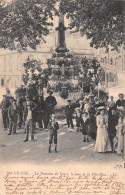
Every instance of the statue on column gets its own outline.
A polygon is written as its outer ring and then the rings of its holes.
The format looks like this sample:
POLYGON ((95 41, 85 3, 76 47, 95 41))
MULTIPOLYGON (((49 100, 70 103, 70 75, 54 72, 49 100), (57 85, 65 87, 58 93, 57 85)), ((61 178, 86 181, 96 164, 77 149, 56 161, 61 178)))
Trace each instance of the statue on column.
POLYGON ((65 40, 65 35, 66 27, 64 25, 64 14, 60 13, 59 18, 59 25, 56 29, 58 32, 58 42, 56 50, 57 53, 68 52, 68 48, 67 50, 65 40))

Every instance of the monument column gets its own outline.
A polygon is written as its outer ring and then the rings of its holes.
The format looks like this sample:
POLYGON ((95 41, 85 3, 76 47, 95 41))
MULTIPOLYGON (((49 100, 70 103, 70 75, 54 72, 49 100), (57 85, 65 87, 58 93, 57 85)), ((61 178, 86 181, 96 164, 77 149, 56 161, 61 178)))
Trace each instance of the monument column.
POLYGON ((58 41, 56 51, 58 53, 64 52, 68 52, 68 48, 67 50, 65 40, 65 35, 66 27, 64 25, 64 14, 60 13, 59 18, 59 25, 56 29, 58 32, 58 41))

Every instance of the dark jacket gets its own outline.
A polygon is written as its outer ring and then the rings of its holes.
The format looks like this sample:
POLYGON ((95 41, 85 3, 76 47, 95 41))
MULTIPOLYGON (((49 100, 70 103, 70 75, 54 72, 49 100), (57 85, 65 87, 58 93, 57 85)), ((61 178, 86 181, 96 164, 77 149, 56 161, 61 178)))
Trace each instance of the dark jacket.
MULTIPOLYGON (((30 101, 30 106, 31 104, 32 108, 33 113, 32 111, 33 115, 33 120, 36 120, 37 116, 36 118, 36 112, 34 110, 38 109, 37 108, 36 102, 35 104, 33 101, 30 101)), ((23 112, 24 120, 26 120, 28 112, 27 105, 27 101, 24 101, 23 104, 23 112)))
POLYGON ((118 113, 117 113, 114 115, 112 115, 111 110, 110 108, 108 115, 108 132, 110 137, 114 138, 116 134, 116 127, 118 123, 118 113))
POLYGON ((65 113, 67 117, 70 116, 72 116, 74 111, 74 106, 72 105, 67 105, 65 109, 65 113))
POLYGON ((116 101, 116 107, 118 107, 123 106, 125 109, 125 99, 124 99, 121 101, 120 99, 116 101))
POLYGON ((14 105, 10 105, 8 111, 8 116, 9 120, 12 120, 17 121, 17 114, 19 113, 19 109, 17 105, 15 110, 13 106, 14 105))
POLYGON ((43 99, 40 100, 42 101, 38 101, 37 104, 38 105, 37 109, 38 113, 43 112, 44 111, 45 103, 43 99))
POLYGON ((0 105, 0 110, 1 108, 2 112, 4 112, 8 111, 8 109, 10 105, 10 101, 6 98, 7 99, 3 99, 0 105))
POLYGON ((45 101, 45 111, 50 113, 51 114, 55 113, 54 112, 54 108, 57 103, 56 98, 53 96, 48 96, 45 101))
POLYGON ((45 103, 48 107, 50 105, 55 106, 57 103, 56 98, 53 96, 48 96, 45 101, 45 103))
POLYGON ((58 122, 55 122, 53 127, 51 120, 49 123, 49 129, 51 134, 53 134, 55 132, 59 129, 59 125, 58 122))

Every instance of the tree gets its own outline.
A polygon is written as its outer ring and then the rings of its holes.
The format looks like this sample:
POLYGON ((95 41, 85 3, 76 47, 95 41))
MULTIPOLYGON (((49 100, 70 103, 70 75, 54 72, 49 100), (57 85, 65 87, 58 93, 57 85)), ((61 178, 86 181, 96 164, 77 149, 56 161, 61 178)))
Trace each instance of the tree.
POLYGON ((53 20, 53 16, 56 12, 55 5, 56 0, 12 0, 12 2, 8 4, 4 4, 4 0, 0 0, 0 48, 8 48, 12 50, 25 50, 29 47, 36 50, 36 46, 40 44, 41 40, 45 42, 44 37, 45 36, 49 34, 49 27, 53 25, 52 21, 50 20, 53 20))
POLYGON ((29 57, 25 60, 27 61, 23 64, 24 70, 24 74, 23 72, 22 79, 23 81, 25 86, 26 86, 28 94, 30 94, 31 97, 36 95, 42 92, 40 91, 43 91, 43 88, 46 87, 47 87, 48 77, 49 73, 49 69, 47 68, 48 69, 43 69, 42 67, 43 63, 40 61, 34 59, 30 59, 29 57))
POLYGON ((87 39, 90 39, 90 46, 96 48, 104 47, 108 50, 109 46, 111 46, 113 50, 117 50, 117 52, 119 48, 123 43, 125 46, 125 32, 124 28, 125 20, 125 2, 122 0, 73 0, 68 0, 70 1, 65 0, 61 0, 60 6, 60 10, 67 15, 67 16, 71 21, 68 28, 72 29, 72 32, 76 32, 80 31, 81 36, 86 35, 87 39))

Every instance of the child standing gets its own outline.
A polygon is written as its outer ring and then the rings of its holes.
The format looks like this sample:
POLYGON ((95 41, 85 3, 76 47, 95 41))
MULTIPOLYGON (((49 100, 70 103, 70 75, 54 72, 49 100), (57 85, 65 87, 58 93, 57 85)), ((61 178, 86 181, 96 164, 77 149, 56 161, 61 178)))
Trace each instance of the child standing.
POLYGON ((50 137, 49 142, 49 153, 51 153, 51 145, 54 138, 55 149, 56 154, 57 152, 57 131, 59 128, 58 122, 56 122, 55 117, 55 116, 56 115, 52 114, 50 119, 49 126, 50 137))
POLYGON ((76 108, 75 110, 76 118, 76 122, 77 132, 80 132, 81 126, 81 109, 80 108, 76 108))
POLYGON ((83 142, 89 142, 88 132, 90 127, 90 121, 88 117, 88 113, 87 112, 83 112, 81 122, 82 131, 83 137, 83 142))

